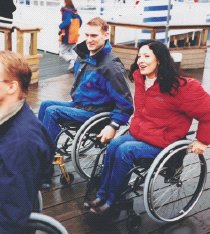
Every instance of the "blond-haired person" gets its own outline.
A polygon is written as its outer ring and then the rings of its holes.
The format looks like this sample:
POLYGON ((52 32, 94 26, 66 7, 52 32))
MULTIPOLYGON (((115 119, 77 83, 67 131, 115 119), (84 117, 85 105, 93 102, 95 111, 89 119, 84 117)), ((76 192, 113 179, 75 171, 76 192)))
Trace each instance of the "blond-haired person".
POLYGON ((26 99, 31 78, 31 71, 28 65, 22 56, 9 51, 0 51, 0 186, 1 190, 0 197, 0 233, 24 233, 22 232, 32 210, 34 202, 37 198, 37 194, 44 180, 50 179, 50 170, 54 152, 51 140, 45 129, 33 113, 26 101, 26 99))

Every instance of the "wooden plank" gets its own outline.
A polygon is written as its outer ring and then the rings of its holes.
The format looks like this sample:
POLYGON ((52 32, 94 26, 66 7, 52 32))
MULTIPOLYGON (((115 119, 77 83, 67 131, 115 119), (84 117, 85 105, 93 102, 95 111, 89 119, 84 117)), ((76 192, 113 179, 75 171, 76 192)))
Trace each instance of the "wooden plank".
POLYGON ((24 36, 23 32, 17 31, 17 53, 19 53, 23 55, 24 53, 24 36))
POLYGON ((37 32, 33 32, 34 33, 31 33, 30 48, 30 55, 36 55, 37 53, 37 32))
POLYGON ((8 32, 4 32, 4 38, 5 46, 5 50, 12 50, 12 32, 10 31, 8 32))
POLYGON ((208 29, 205 28, 204 27, 203 32, 201 36, 201 44, 202 46, 206 46, 207 42, 208 34, 208 29))
POLYGON ((124 53, 116 52, 114 53, 121 59, 125 59, 134 61, 135 57, 136 59, 137 54, 133 55, 135 54, 124 53))
POLYGON ((113 46, 115 43, 115 35, 116 31, 115 30, 115 26, 111 25, 110 28, 110 42, 113 46))
POLYGON ((128 47, 127 45, 127 47, 119 46, 113 46, 113 52, 117 52, 128 53, 129 51, 129 54, 135 54, 136 56, 137 52, 137 48, 132 47, 128 47))

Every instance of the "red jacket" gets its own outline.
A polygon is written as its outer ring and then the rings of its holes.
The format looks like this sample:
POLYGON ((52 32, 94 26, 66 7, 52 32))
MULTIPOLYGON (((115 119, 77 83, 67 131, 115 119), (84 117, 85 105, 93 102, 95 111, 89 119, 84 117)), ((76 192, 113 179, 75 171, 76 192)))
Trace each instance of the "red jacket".
POLYGON ((133 75, 135 82, 135 93, 134 97, 135 107, 134 115, 131 121, 130 131, 131 135, 140 140, 151 144, 161 148, 165 147, 179 139, 183 138, 188 132, 192 122, 193 118, 197 119, 198 121, 197 139, 206 145, 210 144, 210 95, 206 92, 204 90, 199 82, 195 79, 187 78, 187 85, 179 87, 178 92, 175 96, 170 96, 169 94, 160 92, 159 82, 155 81, 154 85, 145 92, 144 79, 141 75, 139 70, 136 70, 133 75))

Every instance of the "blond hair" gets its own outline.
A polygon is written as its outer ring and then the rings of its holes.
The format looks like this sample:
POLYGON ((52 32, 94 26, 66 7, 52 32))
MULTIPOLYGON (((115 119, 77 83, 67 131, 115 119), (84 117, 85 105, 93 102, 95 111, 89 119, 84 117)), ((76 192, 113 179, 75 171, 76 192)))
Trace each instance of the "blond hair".
POLYGON ((96 17, 87 22, 87 25, 94 26, 100 26, 102 31, 105 32, 107 32, 109 29, 109 27, 106 21, 99 17, 96 17))
POLYGON ((3 66, 4 67, 4 71, 7 77, 7 80, 14 81, 12 80, 16 80, 19 84, 21 91, 26 94, 28 93, 28 90, 31 79, 32 73, 30 68, 26 61, 23 57, 22 55, 15 53, 11 51, 0 51, 0 62, 3 66))

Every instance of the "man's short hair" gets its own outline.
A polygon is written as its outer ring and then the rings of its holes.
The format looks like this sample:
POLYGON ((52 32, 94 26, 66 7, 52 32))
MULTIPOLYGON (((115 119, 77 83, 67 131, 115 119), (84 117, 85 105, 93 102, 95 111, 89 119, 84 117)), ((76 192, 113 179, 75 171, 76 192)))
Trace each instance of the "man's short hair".
POLYGON ((7 77, 6 79, 11 80, 15 80, 18 82, 22 92, 26 94, 28 93, 28 90, 31 79, 32 73, 30 68, 28 64, 24 58, 19 54, 15 53, 11 51, 0 51, 0 62, 3 66, 4 67, 4 71, 7 77))
POLYGON ((92 19, 87 22, 87 25, 94 26, 100 26, 102 31, 105 32, 107 32, 109 29, 109 27, 106 21, 99 17, 96 17, 92 19))

